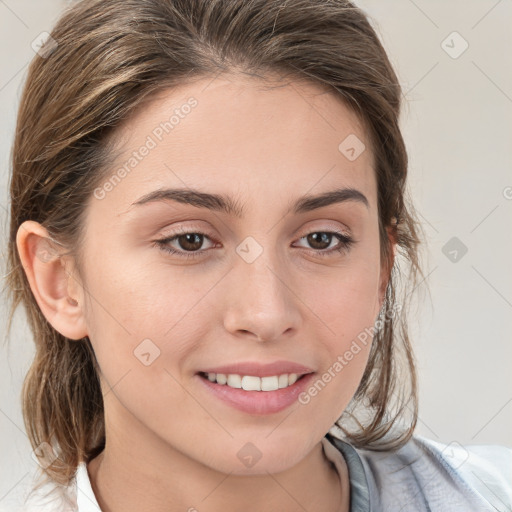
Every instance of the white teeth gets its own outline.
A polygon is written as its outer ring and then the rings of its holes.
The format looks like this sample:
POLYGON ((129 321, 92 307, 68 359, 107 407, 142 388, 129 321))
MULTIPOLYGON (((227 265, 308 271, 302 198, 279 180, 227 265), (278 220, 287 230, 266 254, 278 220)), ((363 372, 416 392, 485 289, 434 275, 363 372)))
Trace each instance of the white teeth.
POLYGON ((207 374, 208 380, 222 385, 226 384, 230 387, 239 389, 241 388, 247 391, 272 391, 290 386, 296 382, 299 378, 298 374, 284 374, 277 376, 260 377, 254 376, 241 376, 237 374, 231 374, 211 373, 211 372, 207 374))
MULTIPOLYGON (((253 390, 257 391, 261 391, 261 383, 262 379, 258 377, 252 376, 243 376, 241 380, 241 386, 244 390, 249 391, 253 390)), ((228 383, 229 385, 229 381, 228 379, 228 383)))
POLYGON ((271 391, 279 389, 279 377, 277 376, 272 376, 268 377, 264 377, 257 380, 261 380, 261 390, 264 391, 271 391))
POLYGON ((241 388, 242 386, 241 379, 241 375, 229 374, 227 377, 227 384, 229 387, 236 388, 241 388))
POLYGON ((287 374, 282 374, 284 375, 280 375, 278 379, 278 384, 279 388, 283 388, 287 387, 289 383, 289 379, 287 374))
POLYGON ((213 382, 217 381, 220 384, 226 384, 227 382, 227 376, 224 374, 222 374, 208 373, 208 379, 213 382))

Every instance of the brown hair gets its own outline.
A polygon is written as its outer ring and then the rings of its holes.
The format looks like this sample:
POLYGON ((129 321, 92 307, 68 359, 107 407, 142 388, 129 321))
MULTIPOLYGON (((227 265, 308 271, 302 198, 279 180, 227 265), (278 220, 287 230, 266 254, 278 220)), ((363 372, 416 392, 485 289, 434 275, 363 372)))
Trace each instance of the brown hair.
POLYGON ((396 316, 396 279, 400 277, 398 260, 402 255, 409 268, 404 284, 413 290, 421 273, 418 250, 420 225, 406 196, 407 154, 399 126, 401 88, 391 64, 364 12, 346 0, 82 0, 69 6, 50 33, 57 45, 31 61, 19 108, 12 157, 10 221, 7 282, 11 300, 8 333, 16 307, 23 302, 36 345, 36 355, 23 384, 22 399, 25 428, 34 449, 47 442, 59 457, 43 469, 47 477, 67 486, 80 461, 91 461, 105 446, 103 402, 95 356, 88 336, 78 342, 64 337, 51 326, 37 305, 20 261, 16 245, 17 229, 26 220, 38 221, 75 258, 80 275, 85 205, 96 187, 103 181, 115 156, 109 141, 116 127, 156 92, 226 71, 263 78, 275 71, 297 80, 306 80, 330 89, 354 111, 364 123, 374 157, 378 194, 379 230, 382 261, 391 262, 391 249, 385 228, 392 227, 399 254, 391 268, 383 311, 383 327, 376 331, 364 375, 351 403, 337 423, 347 440, 357 447, 375 450, 395 450, 411 438, 417 422, 417 388, 415 362, 408 334, 406 311, 409 299, 396 316), (408 411, 412 414, 404 429, 391 429, 402 421, 408 411), (350 432, 343 421, 354 417, 358 427, 350 432), (368 422, 358 417, 357 408, 371 413, 368 422))

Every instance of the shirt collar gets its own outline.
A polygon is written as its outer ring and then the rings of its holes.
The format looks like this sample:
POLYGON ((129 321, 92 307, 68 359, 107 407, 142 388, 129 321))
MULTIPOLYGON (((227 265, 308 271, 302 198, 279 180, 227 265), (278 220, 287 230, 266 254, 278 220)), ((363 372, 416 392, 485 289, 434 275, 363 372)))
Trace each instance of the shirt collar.
POLYGON ((76 489, 77 499, 77 504, 78 512, 101 512, 101 511, 91 485, 90 480, 85 462, 81 462, 77 468, 76 479, 77 491, 76 489))
POLYGON ((322 444, 326 457, 336 465, 339 472, 342 464, 340 457, 344 458, 348 468, 350 483, 350 512, 371 512, 370 493, 370 484, 368 480, 364 465, 359 455, 351 445, 339 439, 328 433, 322 440, 322 444))

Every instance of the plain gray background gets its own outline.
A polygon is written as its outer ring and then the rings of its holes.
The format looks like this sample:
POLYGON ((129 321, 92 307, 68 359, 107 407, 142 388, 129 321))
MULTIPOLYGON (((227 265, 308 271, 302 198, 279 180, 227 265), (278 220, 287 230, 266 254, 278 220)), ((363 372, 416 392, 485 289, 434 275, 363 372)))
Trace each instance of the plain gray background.
MULTIPOLYGON (((420 408, 417 432, 442 443, 512 445, 512 273, 510 269, 512 258, 512 66, 508 56, 512 47, 512 3, 504 1, 360 0, 356 3, 370 15, 402 83, 406 102, 402 118, 402 128, 410 157, 410 191, 425 227, 428 249, 425 272, 432 295, 432 303, 425 298, 416 319, 411 321, 413 341, 419 366, 420 408), (458 260, 453 260, 454 250, 458 250, 458 260), (468 248, 461 258, 461 246, 468 248)), ((2 268, 6 251, 9 159, 18 101, 29 61, 35 56, 30 43, 43 31, 50 31, 65 2, 54 0, 0 0, 0 129, 2 268)), ((20 404, 21 383, 33 356, 33 342, 20 306, 9 341, 9 351, 2 344, 0 364, 0 422, 2 463, 0 469, 0 510, 13 510, 16 499, 29 483, 35 466, 23 425, 20 404)), ((5 326, 6 306, 3 298, 1 326, 5 326)))

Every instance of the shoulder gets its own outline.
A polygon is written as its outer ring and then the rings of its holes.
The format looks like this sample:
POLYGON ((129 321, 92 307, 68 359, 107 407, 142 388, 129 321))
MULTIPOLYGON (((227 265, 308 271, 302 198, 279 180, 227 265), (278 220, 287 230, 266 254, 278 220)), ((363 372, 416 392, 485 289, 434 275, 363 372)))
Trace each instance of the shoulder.
POLYGON ((336 438, 334 443, 346 456, 356 452, 364 471, 364 485, 367 486, 371 510, 399 510, 403 512, 424 510, 463 511, 485 511, 490 510, 509 511, 512 504, 512 448, 499 445, 462 445, 455 441, 447 443, 436 441, 416 434, 398 450, 378 451, 355 448, 347 443, 336 438))
POLYGON ((485 445, 461 445, 456 440, 446 444, 421 436, 417 435, 414 440, 426 451, 431 453, 438 466, 446 468, 447 472, 465 484, 467 488, 479 495, 497 510, 510 510, 512 506, 512 448, 502 445, 491 444, 485 445))
POLYGON ((23 503, 17 512, 77 512, 76 487, 76 477, 73 478, 68 486, 63 486, 39 474, 33 477, 31 486, 25 494, 23 498, 23 503))
POLYGON ((18 510, 21 512, 98 512, 101 510, 94 494, 89 477, 86 463, 82 461, 78 466, 73 477, 68 486, 62 486, 52 481, 47 478, 34 481, 30 492, 25 498, 24 507, 18 510), (36 489, 36 484, 40 484, 37 488, 36 489))

